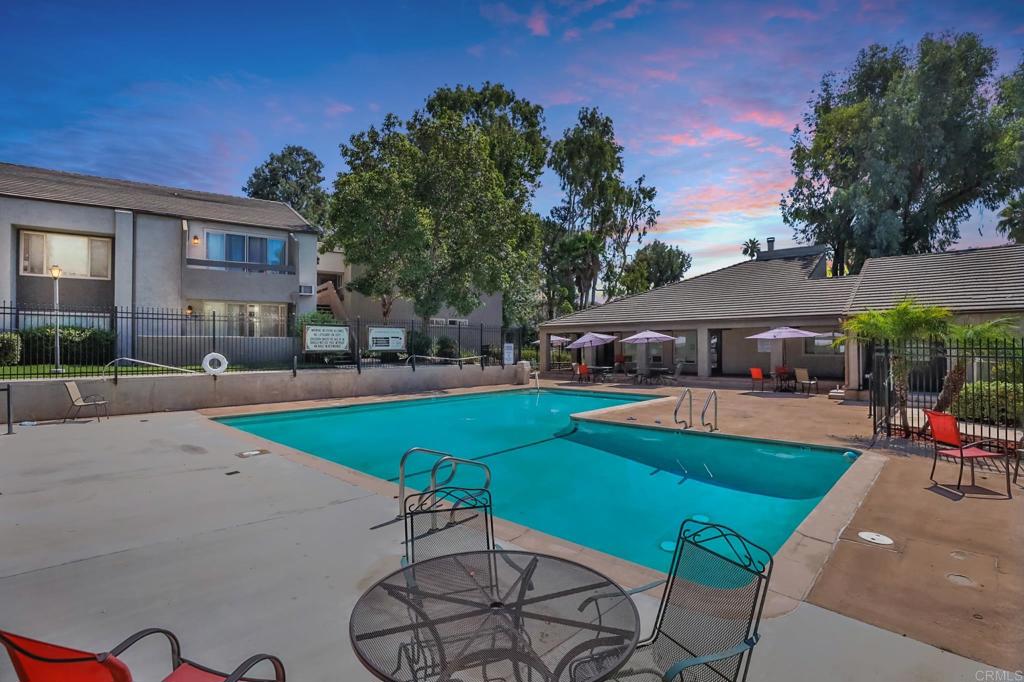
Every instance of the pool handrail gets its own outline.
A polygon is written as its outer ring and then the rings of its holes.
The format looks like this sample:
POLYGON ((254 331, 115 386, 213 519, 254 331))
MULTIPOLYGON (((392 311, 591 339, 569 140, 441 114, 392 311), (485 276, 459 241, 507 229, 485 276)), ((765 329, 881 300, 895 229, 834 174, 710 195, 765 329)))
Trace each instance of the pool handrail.
POLYGON ((421 447, 413 447, 404 452, 400 460, 399 473, 399 490, 398 499, 399 509, 398 518, 404 517, 405 489, 405 466, 408 458, 416 452, 442 457, 450 456, 450 453, 421 447))
POLYGON ((684 388, 677 401, 675 407, 673 414, 673 419, 676 424, 683 424, 683 429, 687 429, 691 427, 693 423, 693 398, 691 388, 684 388), (684 398, 688 398, 688 420, 680 420, 678 414, 684 398))
POLYGON ((718 398, 716 390, 712 390, 708 396, 701 411, 701 423, 702 427, 710 427, 708 432, 713 432, 718 430, 718 398), (713 404, 714 409, 712 422, 707 422, 705 418, 709 407, 713 404))

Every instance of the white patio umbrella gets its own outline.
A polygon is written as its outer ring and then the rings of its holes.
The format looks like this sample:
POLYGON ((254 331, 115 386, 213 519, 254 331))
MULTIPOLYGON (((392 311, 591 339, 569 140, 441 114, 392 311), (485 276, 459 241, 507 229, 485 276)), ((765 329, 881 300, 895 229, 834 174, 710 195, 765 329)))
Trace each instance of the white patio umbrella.
MULTIPOLYGON (((811 338, 820 336, 822 334, 790 327, 780 327, 746 337, 749 339, 764 339, 785 341, 785 339, 802 338, 811 338)), ((783 365, 785 365, 785 346, 783 342, 782 349, 783 365)))
MULTIPOLYGON (((548 338, 550 346, 555 347, 560 347, 566 345, 570 340, 568 338, 556 335, 550 335, 548 338)), ((539 339, 531 343, 533 345, 537 345, 541 344, 539 339)))
POLYGON ((566 349, 576 349, 601 346, 614 341, 616 337, 612 335, 600 334, 601 333, 588 332, 568 345, 566 349))
POLYGON ((674 337, 650 330, 646 330, 638 333, 626 338, 622 339, 621 343, 637 344, 658 343, 668 341, 673 341, 674 337))

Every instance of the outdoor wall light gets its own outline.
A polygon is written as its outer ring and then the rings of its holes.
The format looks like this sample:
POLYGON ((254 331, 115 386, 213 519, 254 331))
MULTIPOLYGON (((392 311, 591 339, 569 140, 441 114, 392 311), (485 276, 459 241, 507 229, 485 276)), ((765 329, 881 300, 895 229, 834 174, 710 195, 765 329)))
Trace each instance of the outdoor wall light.
POLYGON ((193 236, 191 241, 193 246, 199 246, 200 244, 200 238, 198 235, 194 235, 196 236, 193 236))
POLYGON ((192 305, 188 305, 185 311, 187 316, 191 316, 193 313, 193 307, 192 305))

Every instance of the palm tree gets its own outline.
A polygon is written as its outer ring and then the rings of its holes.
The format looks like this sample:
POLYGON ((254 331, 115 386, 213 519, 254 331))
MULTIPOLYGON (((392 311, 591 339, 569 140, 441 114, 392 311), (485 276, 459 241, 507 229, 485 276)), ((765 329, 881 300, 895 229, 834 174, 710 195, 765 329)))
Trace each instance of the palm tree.
POLYGON ((943 384, 934 409, 938 411, 946 411, 952 406, 965 384, 967 375, 967 357, 971 350, 979 350, 982 345, 1006 340, 1013 336, 1015 327, 1014 320, 1006 317, 975 324, 950 324, 943 336, 948 345, 955 349, 955 358, 944 379, 943 384))
POLYGON ((1024 195, 1011 199, 1003 209, 999 213, 1000 219, 997 225, 997 230, 1005 235, 1011 240, 1019 244, 1024 244, 1024 195))
POLYGON ((755 258, 761 250, 761 246, 759 240, 755 238, 751 238, 742 243, 742 254, 751 259, 755 258))
POLYGON ((843 323, 845 334, 872 341, 888 343, 889 349, 889 367, 890 377, 896 396, 904 436, 909 437, 910 429, 907 408, 909 392, 909 363, 907 357, 908 345, 913 341, 943 335, 949 327, 950 310, 942 307, 916 304, 909 298, 889 310, 868 310, 852 316, 843 323))

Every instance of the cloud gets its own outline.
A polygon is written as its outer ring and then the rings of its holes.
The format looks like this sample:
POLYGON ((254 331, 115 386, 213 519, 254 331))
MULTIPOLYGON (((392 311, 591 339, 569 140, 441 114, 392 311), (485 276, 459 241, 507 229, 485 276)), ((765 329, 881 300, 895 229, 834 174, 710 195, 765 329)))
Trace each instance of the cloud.
POLYGON ((541 101, 546 106, 558 106, 583 103, 587 101, 587 97, 571 89, 560 89, 548 93, 542 96, 541 101))
POLYGON ((576 28, 571 28, 564 31, 562 35, 562 40, 568 42, 579 40, 582 34, 580 30, 576 28))
POLYGON ((344 114, 350 113, 355 110, 351 105, 337 100, 329 100, 324 110, 324 114, 329 118, 335 118, 344 114))
POLYGON ((702 228, 714 225, 726 225, 751 219, 778 215, 780 195, 791 187, 792 179, 787 170, 772 167, 762 168, 743 167, 730 168, 723 176, 708 177, 700 184, 684 187, 665 197, 668 204, 654 231, 663 233, 702 228))
POLYGON ((763 127, 772 128, 779 128, 786 131, 791 130, 795 122, 788 116, 784 113, 779 111, 759 110, 755 109, 739 113, 733 117, 733 121, 744 122, 751 122, 763 127))
POLYGON ((484 51, 484 46, 480 44, 475 44, 466 48, 466 52, 472 56, 479 58, 483 57, 484 51))
POLYGON ((537 5, 528 13, 522 13, 510 7, 502 1, 497 3, 481 5, 480 12, 483 17, 491 22, 503 25, 523 26, 528 29, 531 35, 538 36, 549 36, 549 16, 542 5, 537 5))

